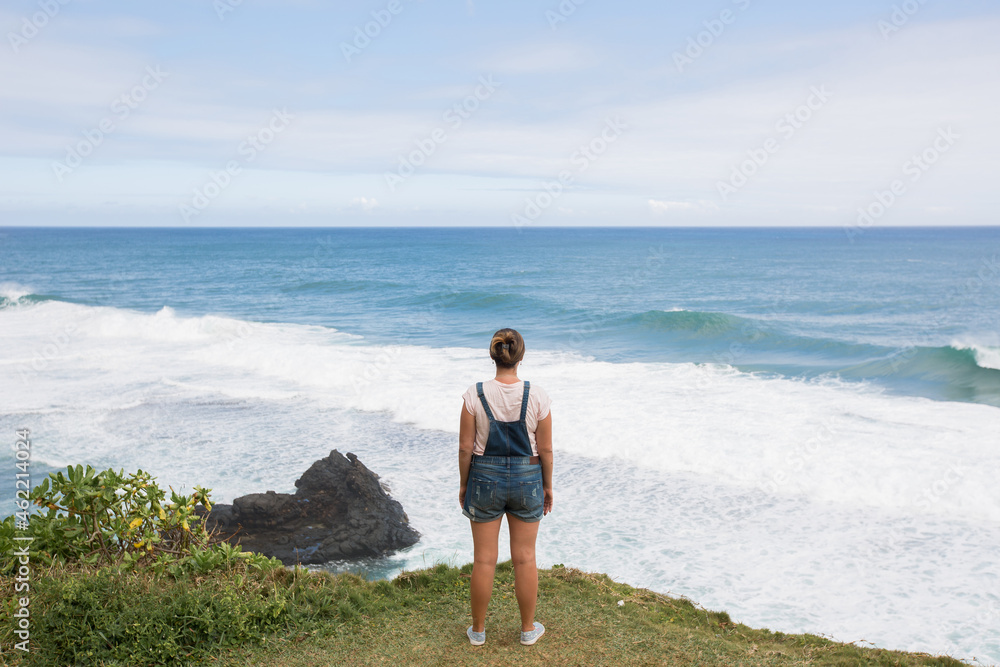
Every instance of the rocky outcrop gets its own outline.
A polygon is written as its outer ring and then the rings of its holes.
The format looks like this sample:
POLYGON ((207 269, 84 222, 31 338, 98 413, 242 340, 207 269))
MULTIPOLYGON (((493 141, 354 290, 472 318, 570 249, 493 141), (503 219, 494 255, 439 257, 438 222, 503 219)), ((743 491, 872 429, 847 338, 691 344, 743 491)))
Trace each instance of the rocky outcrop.
POLYGON ((246 495, 235 499, 231 505, 215 504, 206 517, 206 527, 231 543, 241 545, 244 551, 252 551, 279 558, 285 564, 317 564, 335 560, 378 556, 415 544, 420 536, 409 524, 408 518, 399 502, 390 498, 380 484, 378 475, 370 471, 351 452, 344 456, 334 449, 328 457, 315 462, 295 483, 295 494, 281 494, 270 491, 246 495))

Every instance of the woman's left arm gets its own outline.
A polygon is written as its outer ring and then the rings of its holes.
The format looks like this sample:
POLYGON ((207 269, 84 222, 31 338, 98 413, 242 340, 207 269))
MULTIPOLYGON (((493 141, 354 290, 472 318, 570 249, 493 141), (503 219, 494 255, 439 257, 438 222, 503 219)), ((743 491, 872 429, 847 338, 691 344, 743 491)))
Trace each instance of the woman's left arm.
POLYGON ((459 450, 460 488, 459 498, 461 504, 464 508, 464 498, 467 486, 476 430, 475 415, 469 413, 463 400, 462 412, 460 421, 459 450))

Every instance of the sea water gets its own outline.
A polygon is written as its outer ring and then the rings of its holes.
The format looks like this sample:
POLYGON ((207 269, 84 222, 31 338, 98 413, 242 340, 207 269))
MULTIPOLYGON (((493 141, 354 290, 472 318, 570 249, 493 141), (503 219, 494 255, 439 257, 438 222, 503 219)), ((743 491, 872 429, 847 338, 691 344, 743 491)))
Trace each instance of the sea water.
POLYGON ((493 330, 510 325, 524 334, 528 349, 519 373, 553 396, 555 506, 539 532, 538 564, 561 563, 692 600, 754 626, 1000 663, 1000 228, 876 229, 849 236, 842 229, 438 228, 410 229, 3 229, 0 236, 0 434, 7 433, 0 489, 13 511, 14 430, 31 429, 33 484, 49 471, 70 464, 145 470, 178 490, 207 485, 218 502, 259 491, 294 492, 294 480, 313 462, 335 449, 354 453, 385 482, 423 538, 413 548, 362 565, 371 576, 472 559, 471 535, 458 503, 456 454, 461 395, 470 384, 494 374, 486 349, 493 330))

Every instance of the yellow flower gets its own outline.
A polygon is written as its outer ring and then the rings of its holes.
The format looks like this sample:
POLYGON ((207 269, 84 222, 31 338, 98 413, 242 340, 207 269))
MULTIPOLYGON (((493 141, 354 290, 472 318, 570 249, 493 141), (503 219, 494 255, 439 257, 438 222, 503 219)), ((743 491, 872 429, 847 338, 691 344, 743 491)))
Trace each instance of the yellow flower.
POLYGON ((141 547, 144 543, 144 541, 138 541, 140 542, 133 543, 133 546, 137 548, 141 547))

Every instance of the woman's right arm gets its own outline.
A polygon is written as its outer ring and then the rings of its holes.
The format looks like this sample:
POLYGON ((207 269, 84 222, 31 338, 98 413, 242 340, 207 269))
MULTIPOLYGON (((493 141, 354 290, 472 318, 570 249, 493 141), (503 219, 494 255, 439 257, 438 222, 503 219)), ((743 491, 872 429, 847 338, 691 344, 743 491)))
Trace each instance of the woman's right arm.
POLYGON ((464 496, 466 491, 469 473, 474 446, 474 440, 476 431, 475 416, 469 413, 463 401, 462 412, 460 422, 459 447, 460 491, 459 496, 460 504, 464 505, 464 496))
POLYGON ((537 450, 542 469, 544 498, 543 516, 547 514, 552 510, 553 501, 552 480, 553 459, 552 438, 552 419, 550 410, 548 415, 537 423, 535 434, 537 450))

